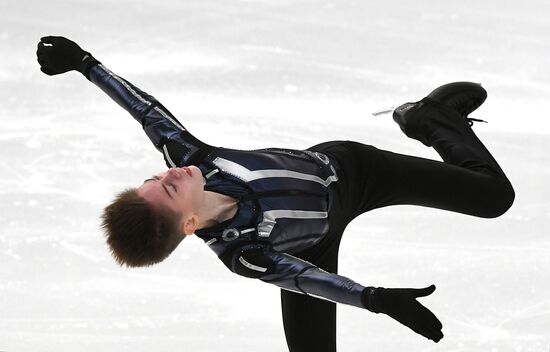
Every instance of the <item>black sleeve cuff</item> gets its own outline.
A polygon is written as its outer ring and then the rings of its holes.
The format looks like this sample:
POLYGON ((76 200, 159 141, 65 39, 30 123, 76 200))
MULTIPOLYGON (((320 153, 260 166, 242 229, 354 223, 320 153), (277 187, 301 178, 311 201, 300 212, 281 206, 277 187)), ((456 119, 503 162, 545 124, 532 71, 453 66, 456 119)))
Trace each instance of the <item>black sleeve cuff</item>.
POLYGON ((367 286, 363 291, 361 295, 361 301, 364 307, 368 310, 375 313, 380 313, 374 309, 374 296, 377 289, 375 287, 367 286))

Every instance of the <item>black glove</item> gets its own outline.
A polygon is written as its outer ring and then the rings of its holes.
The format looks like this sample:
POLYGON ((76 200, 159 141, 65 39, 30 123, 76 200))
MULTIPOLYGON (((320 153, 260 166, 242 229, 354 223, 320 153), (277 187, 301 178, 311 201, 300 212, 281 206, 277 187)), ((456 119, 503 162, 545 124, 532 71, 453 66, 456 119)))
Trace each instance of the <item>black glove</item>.
POLYGON ((41 71, 48 75, 55 75, 67 72, 73 70, 77 70, 86 76, 88 70, 91 66, 99 61, 92 57, 90 53, 83 50, 74 42, 66 38, 59 36, 47 36, 41 38, 36 52, 38 61, 41 66, 41 71))
POLYGON ((443 337, 442 328, 442 324, 432 312, 418 302, 415 298, 427 296, 435 291, 435 285, 430 286, 422 289, 400 288, 367 287, 363 290, 362 297, 362 303, 368 310, 377 313, 383 313, 388 315, 402 324, 410 328, 417 333, 422 335, 427 338, 437 342, 443 337))

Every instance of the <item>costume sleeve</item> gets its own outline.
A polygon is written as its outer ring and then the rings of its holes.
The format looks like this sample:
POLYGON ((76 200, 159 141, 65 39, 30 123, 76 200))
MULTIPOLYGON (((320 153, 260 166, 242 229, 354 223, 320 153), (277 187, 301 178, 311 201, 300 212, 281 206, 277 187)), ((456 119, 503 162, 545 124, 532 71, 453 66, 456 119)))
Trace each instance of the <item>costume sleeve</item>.
POLYGON ((288 254, 275 251, 262 245, 248 245, 233 251, 230 270, 240 275, 252 278, 257 278, 265 282, 273 284, 284 289, 326 300, 365 308, 361 300, 361 295, 365 287, 346 277, 325 271, 311 263, 288 254))
POLYGON ((156 148, 163 154, 168 167, 178 167, 195 163, 211 151, 213 147, 199 140, 189 133, 177 119, 161 104, 152 96, 142 91, 129 82, 110 71, 103 64, 99 63, 91 67, 87 73, 86 77, 101 89, 123 108, 129 112, 142 126, 145 132, 156 148))

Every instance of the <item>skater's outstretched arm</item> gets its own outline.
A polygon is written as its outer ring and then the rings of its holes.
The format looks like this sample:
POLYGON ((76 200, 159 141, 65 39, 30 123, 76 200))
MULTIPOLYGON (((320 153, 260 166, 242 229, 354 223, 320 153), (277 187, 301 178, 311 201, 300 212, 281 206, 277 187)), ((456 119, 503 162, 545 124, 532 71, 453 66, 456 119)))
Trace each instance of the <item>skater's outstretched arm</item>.
POLYGON ((366 309, 375 313, 384 313, 421 335, 436 342, 442 338, 442 324, 433 313, 417 301, 416 298, 426 296, 434 292, 435 286, 420 289, 371 287, 365 287, 346 277, 328 272, 311 263, 288 254, 279 252, 260 244, 253 244, 240 247, 234 250, 228 255, 222 255, 222 259, 228 268, 237 274, 247 277, 256 278, 294 292, 334 302, 347 304, 366 309))
POLYGON ((116 102, 133 116, 142 126, 145 132, 154 145, 164 156, 167 166, 172 167, 177 167, 195 163, 211 151, 213 147, 199 140, 189 133, 175 117, 160 103, 152 96, 142 91, 129 82, 115 74, 69 39, 55 36, 42 37, 38 44, 37 59, 41 66, 41 71, 49 75, 55 75, 73 70, 79 71, 88 79, 99 87, 116 102))

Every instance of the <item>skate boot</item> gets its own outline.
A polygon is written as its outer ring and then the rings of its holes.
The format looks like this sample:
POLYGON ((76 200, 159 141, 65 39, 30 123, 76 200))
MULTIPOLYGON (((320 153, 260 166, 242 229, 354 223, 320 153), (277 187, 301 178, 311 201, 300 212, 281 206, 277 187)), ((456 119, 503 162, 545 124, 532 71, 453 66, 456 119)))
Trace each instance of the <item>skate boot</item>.
POLYGON ((431 146, 430 136, 434 129, 438 127, 443 127, 458 131, 464 128, 464 125, 473 126, 473 121, 486 122, 478 119, 469 118, 468 115, 479 107, 485 100, 487 96, 487 92, 479 84, 468 82, 453 82, 437 88, 422 100, 414 103, 405 103, 394 110, 393 115, 393 119, 400 127, 403 132, 409 137, 420 141, 427 146, 431 146))
POLYGON ((427 97, 433 100, 444 104, 456 110, 462 116, 467 119, 471 127, 474 121, 486 121, 466 117, 484 103, 487 97, 487 91, 479 84, 468 82, 455 82, 441 86, 430 93, 427 97))

